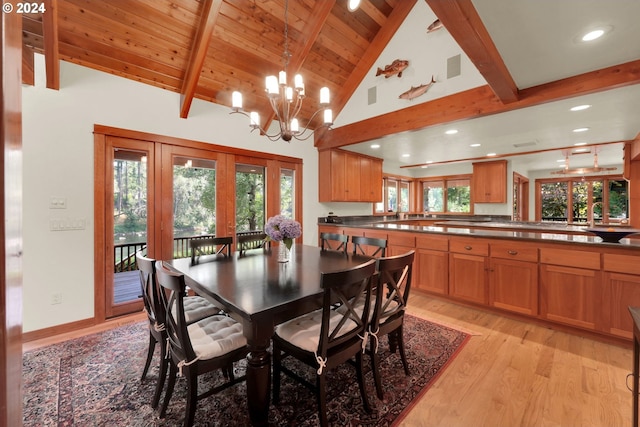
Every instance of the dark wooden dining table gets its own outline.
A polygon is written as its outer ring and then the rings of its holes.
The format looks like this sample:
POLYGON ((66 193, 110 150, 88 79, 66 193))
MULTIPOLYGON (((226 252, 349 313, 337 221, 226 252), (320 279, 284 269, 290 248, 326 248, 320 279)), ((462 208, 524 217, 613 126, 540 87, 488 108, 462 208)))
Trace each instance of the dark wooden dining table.
POLYGON ((267 425, 271 386, 271 356, 269 352, 270 342, 276 325, 320 307, 322 302, 321 273, 338 271, 351 268, 368 261, 369 257, 325 250, 315 246, 293 245, 290 262, 282 263, 278 261, 278 248, 250 251, 239 257, 236 252, 230 257, 219 257, 192 266, 189 258, 174 259, 165 262, 170 268, 185 275, 186 284, 198 294, 223 307, 226 312, 243 325, 244 334, 248 341, 249 353, 247 357, 247 402, 252 425, 257 426, 267 425))

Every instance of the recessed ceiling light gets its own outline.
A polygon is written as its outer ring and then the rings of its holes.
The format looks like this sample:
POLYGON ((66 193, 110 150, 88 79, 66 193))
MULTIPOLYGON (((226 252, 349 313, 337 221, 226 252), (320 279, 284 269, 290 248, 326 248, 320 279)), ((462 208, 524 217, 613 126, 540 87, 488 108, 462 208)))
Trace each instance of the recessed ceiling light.
POLYGON ((358 9, 360 2, 360 0, 348 0, 348 7, 349 11, 353 12, 358 9))
POLYGON ((493 153, 488 153, 487 155, 488 157, 492 157, 497 155, 497 153, 495 153, 491 152, 493 153))
POLYGON ((420 167, 424 169, 428 168, 428 166, 427 165, 423 165, 423 166, 420 167))
POLYGON ((556 160, 556 162, 561 163, 563 163, 567 160, 563 159, 558 159, 560 160, 556 160))
POLYGON ((587 144, 587 142, 578 142, 573 145, 575 146, 582 146, 587 144))
POLYGON ((379 144, 373 144, 370 146, 372 149, 376 149, 380 148, 380 145, 379 144))
POLYGON ((458 133, 458 130, 456 129, 452 129, 445 131, 445 134, 449 135, 453 135, 458 133))
POLYGON ((475 144, 471 144, 470 147, 478 147, 482 145, 478 143, 473 143, 475 144))
POLYGON ((592 106, 588 104, 585 104, 581 105, 575 106, 571 108, 570 107, 570 111, 580 111, 585 110, 591 107, 592 106))
POLYGON ((410 157, 410 154, 403 154, 402 157, 406 158, 410 157))
POLYGON ((577 153, 582 152, 588 152, 591 150, 588 148, 578 148, 580 149, 576 149, 573 151, 577 153))
POLYGON ((572 131, 575 132, 576 132, 576 133, 588 131, 589 129, 588 127, 584 127, 582 128, 577 128, 572 131))
POLYGON ((429 160, 424 163, 430 164, 434 162, 430 160, 429 160))
POLYGON ((605 31, 605 30, 601 29, 597 29, 592 31, 591 31, 582 36, 581 40, 584 41, 592 41, 597 39, 604 35, 605 31))

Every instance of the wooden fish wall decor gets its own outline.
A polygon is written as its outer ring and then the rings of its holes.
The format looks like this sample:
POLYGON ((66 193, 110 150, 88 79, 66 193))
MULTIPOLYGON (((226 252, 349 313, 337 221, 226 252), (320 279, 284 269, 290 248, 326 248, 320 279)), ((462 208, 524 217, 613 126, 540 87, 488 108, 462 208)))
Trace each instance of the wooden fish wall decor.
POLYGON ((415 87, 412 86, 409 90, 403 93, 399 97, 399 99, 404 99, 411 100, 426 93, 431 86, 436 82, 433 76, 432 77, 431 82, 415 87))
POLYGON ((443 25, 439 19, 436 19, 434 22, 429 25, 427 29, 427 33, 430 33, 438 30, 444 27, 443 26, 443 25))
POLYGON ((405 60, 395 59, 391 64, 386 66, 382 69, 378 67, 377 69, 376 76, 382 75, 386 78, 388 78, 395 74, 399 77, 401 77, 403 71, 407 68, 409 64, 409 60, 405 60))

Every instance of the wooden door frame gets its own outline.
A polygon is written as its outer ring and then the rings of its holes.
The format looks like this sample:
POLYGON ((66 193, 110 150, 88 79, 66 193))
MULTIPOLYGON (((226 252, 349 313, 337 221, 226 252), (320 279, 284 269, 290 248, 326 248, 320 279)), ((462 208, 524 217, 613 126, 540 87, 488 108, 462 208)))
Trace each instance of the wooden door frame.
POLYGON ((2 123, 0 134, 2 145, 0 152, 1 186, 3 206, 0 210, 0 236, 5 244, 0 246, 0 257, 3 261, 0 270, 0 426, 22 426, 22 282, 22 169, 22 108, 21 104, 22 54, 22 15, 15 13, 2 13, 0 20, 2 64, 2 123), (5 206, 11 206, 11 210, 7 210, 5 206))
POLYGON ((113 212, 113 167, 114 155, 114 148, 136 151, 143 151, 147 153, 147 164, 151 166, 147 167, 147 253, 152 257, 155 249, 154 233, 155 227, 155 196, 156 192, 154 188, 156 163, 155 144, 152 142, 102 134, 94 134, 94 200, 95 220, 94 236, 95 240, 94 263, 95 294, 94 299, 95 319, 100 322, 113 317, 141 310, 143 303, 139 300, 116 305, 113 303, 114 291, 114 273, 112 265, 108 265, 107 260, 114 250, 114 241, 106 236, 113 235, 114 223, 113 216, 106 213, 113 212))

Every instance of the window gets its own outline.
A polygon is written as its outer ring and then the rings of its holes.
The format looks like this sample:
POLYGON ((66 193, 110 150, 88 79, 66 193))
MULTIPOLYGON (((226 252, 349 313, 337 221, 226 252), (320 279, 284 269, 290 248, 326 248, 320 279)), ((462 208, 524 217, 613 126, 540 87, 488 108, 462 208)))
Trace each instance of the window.
POLYGON ((584 177, 579 179, 569 178, 558 180, 537 180, 536 185, 539 190, 539 201, 537 211, 537 219, 544 221, 560 221, 577 224, 600 223, 605 224, 625 221, 629 214, 628 199, 628 184, 626 180, 616 177, 594 177, 588 178, 584 177))
POLYGON ((265 167, 255 165, 237 164, 236 169, 236 233, 262 230, 266 221, 265 216, 265 167))
POLYGON ((471 213, 470 182, 470 176, 451 177, 440 177, 422 181, 422 207, 424 212, 437 213, 471 213))
POLYGON ((385 177, 383 180, 383 202, 375 204, 375 213, 396 212, 410 212, 410 182, 399 178, 389 177, 385 177))
POLYGON ((295 179, 294 170, 282 168, 280 176, 280 214, 291 219, 295 218, 295 179))

